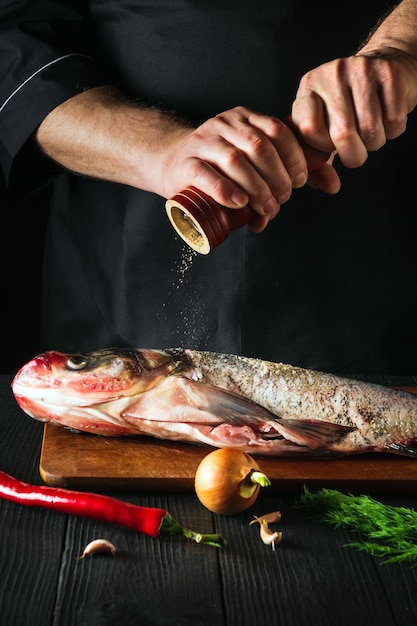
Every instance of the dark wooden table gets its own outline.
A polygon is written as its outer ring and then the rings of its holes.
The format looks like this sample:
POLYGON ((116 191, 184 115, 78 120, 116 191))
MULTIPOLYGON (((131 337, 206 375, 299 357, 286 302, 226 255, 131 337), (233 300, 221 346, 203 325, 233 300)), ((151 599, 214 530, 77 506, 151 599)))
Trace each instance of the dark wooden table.
MULTIPOLYGON (((255 509, 236 516, 215 516, 202 507, 193 493, 109 493, 132 503, 165 508, 184 526, 203 532, 220 532, 229 542, 221 549, 192 543, 181 537, 154 539, 126 528, 46 510, 26 507, 0 500, 0 569, 1 575, 0 626, 134 626, 240 626, 266 624, 292 626, 409 626, 417 623, 417 569, 407 564, 383 564, 375 558, 344 545, 353 535, 310 519, 304 510, 294 506, 299 493, 262 493, 256 504, 256 514, 279 509, 282 513, 283 540, 275 551, 261 543, 256 525, 248 526, 255 509), (98 555, 77 561, 86 544, 94 538, 106 538, 117 546, 116 556, 98 555)), ((16 405, 10 389, 11 376, 3 375, 0 379, 0 469, 22 480, 40 485, 39 462, 43 425, 26 416, 16 405)), ((417 507, 417 494, 377 494, 379 499, 389 504, 417 507)), ((414 379, 401 384, 416 384, 414 379)))

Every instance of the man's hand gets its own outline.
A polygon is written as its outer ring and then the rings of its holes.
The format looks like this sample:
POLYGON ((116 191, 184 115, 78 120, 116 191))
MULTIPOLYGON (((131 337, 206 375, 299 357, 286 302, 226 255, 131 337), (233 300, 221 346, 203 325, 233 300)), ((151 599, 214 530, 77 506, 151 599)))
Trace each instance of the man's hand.
MULTIPOLYGON (((261 114, 244 107, 238 107, 221 113, 195 128, 160 110, 127 103, 117 91, 109 87, 99 87, 75 96, 54 109, 41 124, 36 134, 36 141, 45 153, 68 170, 84 175, 121 183, 156 193, 167 198, 187 187, 193 185, 225 206, 238 209, 249 204, 259 214, 251 223, 252 231, 259 232, 278 214, 281 205, 289 199, 294 188, 303 186, 307 182, 308 174, 306 158, 298 140, 287 124, 277 118, 261 114)), ((330 191, 337 176, 332 167, 326 165, 321 176, 321 188, 330 191)))
POLYGON ((388 140, 396 138, 405 131, 408 115, 417 104, 417 2, 413 0, 403 0, 391 14, 383 21, 356 55, 331 61, 312 70, 302 77, 292 109, 292 118, 299 132, 307 142, 318 149, 330 151, 336 150, 342 163, 351 168, 359 167, 367 160, 368 152, 380 149, 388 140))

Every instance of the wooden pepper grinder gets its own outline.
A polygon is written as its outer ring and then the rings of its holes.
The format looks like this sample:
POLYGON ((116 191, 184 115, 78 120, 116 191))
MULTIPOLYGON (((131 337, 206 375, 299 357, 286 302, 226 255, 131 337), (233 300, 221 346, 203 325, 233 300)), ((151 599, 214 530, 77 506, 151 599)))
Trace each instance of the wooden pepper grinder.
MULTIPOLYGON (((190 186, 166 201, 166 211, 172 225, 181 238, 193 249, 200 254, 206 255, 226 240, 231 231, 249 223, 256 214, 249 205, 241 209, 231 209, 219 204, 206 194, 194 187, 190 186)), ((308 171, 312 172, 324 165, 330 158, 330 154, 319 151, 309 145, 297 135, 303 148, 307 162, 308 171)), ((294 126, 289 115, 284 122, 294 131, 294 126)))

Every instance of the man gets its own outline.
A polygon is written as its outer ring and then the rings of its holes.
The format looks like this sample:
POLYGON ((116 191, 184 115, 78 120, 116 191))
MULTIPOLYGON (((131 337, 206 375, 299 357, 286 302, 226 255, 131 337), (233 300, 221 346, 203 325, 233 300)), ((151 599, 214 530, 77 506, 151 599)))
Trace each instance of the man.
POLYGON ((55 179, 45 256, 42 339, 44 348, 86 350, 112 345, 146 347, 185 346, 238 353, 333 371, 414 372, 417 337, 414 330, 415 290, 409 287, 416 269, 415 212, 410 202, 415 158, 415 117, 409 116, 417 101, 417 2, 404 0, 386 17, 384 2, 352 2, 345 17, 332 2, 230 2, 171 3, 168 10, 155 2, 119 3, 21 2, 19 10, 4 7, 0 52, 9 69, 1 80, 0 154, 4 175, 11 187, 31 187, 55 179), (165 215, 164 199, 192 184, 236 211, 249 203, 259 216, 251 226, 234 232, 226 242, 207 257, 192 257, 175 235, 165 215), (315 148, 337 153, 333 168, 329 163, 311 176, 308 187, 306 162, 296 137, 282 121, 290 111, 299 133, 315 148), (356 56, 350 56, 381 17, 383 21, 356 56))

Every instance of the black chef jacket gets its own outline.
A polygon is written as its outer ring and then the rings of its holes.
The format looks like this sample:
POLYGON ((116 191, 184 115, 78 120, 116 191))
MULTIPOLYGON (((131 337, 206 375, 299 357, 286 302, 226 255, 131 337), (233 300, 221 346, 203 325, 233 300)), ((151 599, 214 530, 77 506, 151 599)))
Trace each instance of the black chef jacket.
POLYGON ((386 8, 386 0, 352 0, 343 6, 333 0, 160 0, 23 1, 14 3, 0 1, 0 161, 3 174, 11 189, 35 188, 53 180, 53 194, 45 252, 42 334, 42 349, 89 350, 113 345, 144 347, 182 346, 243 354, 325 370, 416 373, 417 332, 414 316, 416 308, 417 214, 411 185, 416 169, 417 119, 411 114, 406 134, 375 152, 361 169, 347 170, 336 162, 343 188, 335 197, 307 187, 296 191, 264 233, 254 235, 247 227, 232 232, 227 241, 207 256, 193 255, 173 230, 165 214, 164 198, 126 186, 85 178, 65 172, 40 155, 29 139, 39 123, 56 105, 87 88, 112 83, 131 97, 175 111, 196 123, 238 104, 283 118, 290 110, 301 75, 322 62, 353 53, 386 8))

